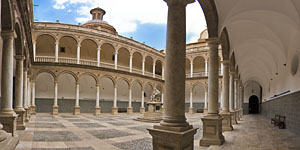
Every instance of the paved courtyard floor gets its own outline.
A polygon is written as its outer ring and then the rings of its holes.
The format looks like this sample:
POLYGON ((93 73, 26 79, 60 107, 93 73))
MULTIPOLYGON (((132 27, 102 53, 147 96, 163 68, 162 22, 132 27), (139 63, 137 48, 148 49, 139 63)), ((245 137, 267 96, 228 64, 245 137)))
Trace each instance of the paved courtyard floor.
MULTIPOLYGON (((140 114, 133 114, 129 115, 125 114, 115 115, 103 114, 99 116, 94 116, 90 114, 83 114, 79 116, 74 116, 71 114, 61 114, 57 116, 53 116, 49 114, 38 113, 38 114, 31 117, 29 122, 25 131, 18 131, 20 139, 20 143, 17 148, 19 150, 152 150, 152 142, 151 137, 146 129, 151 127, 155 124, 135 121, 131 120, 143 116, 140 114)), ((272 126, 268 120, 266 120, 259 115, 248 115, 244 116, 238 125, 234 125, 234 131, 224 133, 226 141, 224 145, 220 146, 202 147, 199 146, 199 141, 202 136, 202 124, 201 120, 202 114, 187 114, 188 121, 195 127, 199 129, 195 136, 194 145, 194 150, 300 150, 300 137, 287 130, 281 130, 276 127, 272 126)))

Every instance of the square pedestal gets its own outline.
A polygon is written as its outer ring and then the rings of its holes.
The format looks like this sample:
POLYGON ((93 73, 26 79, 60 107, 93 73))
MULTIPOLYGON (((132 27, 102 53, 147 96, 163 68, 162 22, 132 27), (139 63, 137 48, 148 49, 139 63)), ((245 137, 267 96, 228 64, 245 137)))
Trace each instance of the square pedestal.
POLYGON ((80 115, 80 106, 75 106, 74 109, 74 113, 72 114, 76 115, 80 115))
POLYGON ((223 133, 225 131, 232 131, 233 130, 231 118, 231 114, 229 112, 227 113, 220 113, 221 117, 223 117, 222 124, 222 129, 223 133))
POLYGON ((133 108, 131 107, 127 107, 127 114, 132 114, 133 112, 133 108))
POLYGON ((204 107, 203 114, 207 114, 208 110, 209 109, 205 108, 204 107))
POLYGON ((193 150, 194 148, 194 133, 195 135, 197 131, 197 127, 196 129, 191 126, 186 130, 182 131, 178 130, 178 131, 163 129, 164 128, 168 128, 166 127, 161 128, 161 126, 154 126, 154 128, 152 129, 147 129, 151 135, 153 139, 153 143, 152 141, 153 146, 153 150, 193 150))
POLYGON ((99 107, 95 107, 94 110, 94 115, 97 116, 101 114, 101 108, 99 107))
POLYGON ((35 106, 30 106, 31 108, 30 109, 30 113, 31 115, 35 115, 36 113, 35 106))
POLYGON ((24 110, 15 110, 16 114, 18 115, 17 120, 17 124, 16 129, 19 130, 25 130, 26 126, 25 128, 25 115, 26 111, 24 110))
POLYGON ((3 126, 3 129, 1 129, 7 132, 7 133, 11 133, 13 137, 17 136, 16 132, 17 120, 18 114, 17 116, 14 112, 14 114, 7 114, 9 115, 4 114, 0 114, 0 121, 3 126))
POLYGON ((112 107, 112 115, 118 115, 118 107, 112 107))
POLYGON ((200 146, 221 145, 225 142, 224 136, 222 134, 222 120, 224 119, 219 116, 205 116, 202 118, 201 119, 203 123, 203 135, 200 141, 200 146))
POLYGON ((194 108, 193 107, 189 107, 189 114, 194 114, 194 108))
POLYGON ((236 125, 237 123, 236 116, 236 112, 234 111, 230 111, 231 117, 232 125, 236 125))
POLYGON ((145 107, 140 107, 140 113, 143 113, 141 114, 145 113, 145 107))
POLYGON ((53 110, 52 108, 52 113, 50 114, 54 115, 58 115, 59 114, 58 110, 58 106, 52 106, 53 110))

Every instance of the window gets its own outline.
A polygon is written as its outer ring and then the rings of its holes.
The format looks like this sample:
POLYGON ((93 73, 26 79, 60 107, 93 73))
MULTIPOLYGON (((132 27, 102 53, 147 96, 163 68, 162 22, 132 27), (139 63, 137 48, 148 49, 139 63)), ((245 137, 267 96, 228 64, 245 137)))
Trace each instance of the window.
POLYGON ((65 47, 61 47, 60 50, 61 53, 65 53, 65 47))
POLYGON ((96 14, 99 16, 96 17, 100 20, 101 20, 100 15, 100 13, 96 14))
POLYGON ((112 55, 112 61, 115 61, 115 55, 112 55))
POLYGON ((96 14, 93 14, 93 19, 96 19, 96 14))

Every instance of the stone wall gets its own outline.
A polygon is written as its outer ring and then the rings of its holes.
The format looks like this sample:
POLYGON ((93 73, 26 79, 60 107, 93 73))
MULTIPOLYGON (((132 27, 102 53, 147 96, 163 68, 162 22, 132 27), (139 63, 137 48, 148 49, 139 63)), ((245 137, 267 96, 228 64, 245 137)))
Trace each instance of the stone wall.
POLYGON ((277 114, 281 115, 286 116, 286 121, 285 121, 287 129, 292 131, 297 134, 300 135, 300 110, 299 112, 300 106, 300 91, 287 95, 285 95, 263 103, 261 105, 261 114, 263 115, 269 120, 277 114))
POLYGON ((249 103, 244 103, 243 106, 243 114, 245 115, 249 114, 249 103))

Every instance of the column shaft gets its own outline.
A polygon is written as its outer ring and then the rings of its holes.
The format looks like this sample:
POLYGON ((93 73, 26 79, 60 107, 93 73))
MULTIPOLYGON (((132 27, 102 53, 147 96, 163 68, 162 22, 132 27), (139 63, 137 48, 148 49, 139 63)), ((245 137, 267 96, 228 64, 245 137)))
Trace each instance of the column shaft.
POLYGON ((117 107, 117 87, 115 87, 114 90, 114 98, 113 107, 117 107))
POLYGON ((191 61, 190 64, 190 77, 193 77, 193 61, 191 61))
POLYGON ((237 110, 238 94, 238 88, 239 90, 238 85, 238 80, 236 77, 234 80, 234 85, 235 91, 234 95, 235 93, 234 100, 234 110, 237 110))
POLYGON ((143 59, 142 64, 142 73, 144 76, 145 72, 145 59, 143 59))
POLYGON ((132 107, 132 91, 130 87, 129 90, 129 107, 132 107))
POLYGON ((144 93, 145 93, 143 89, 142 94, 141 108, 142 107, 144 107, 144 93))
POLYGON ((77 64, 80 64, 80 47, 81 47, 78 43, 77 50, 77 64))
POLYGON ((229 67, 228 65, 229 61, 223 61, 223 83, 222 81, 223 86, 221 87, 223 87, 222 94, 222 99, 223 103, 222 112, 224 112, 228 113, 229 111, 229 67))
POLYGON ((56 81, 54 81, 54 106, 58 106, 58 100, 57 102, 58 96, 58 82, 56 81))
POLYGON ((16 56, 16 66, 15 83, 15 89, 14 93, 15 97, 14 103, 15 107, 15 111, 24 111, 23 104, 23 66, 24 56, 16 56))
POLYGON ((206 58, 205 63, 205 74, 207 77, 208 73, 208 62, 206 58))
POLYGON ((26 91, 28 91, 27 86, 28 88, 27 82, 28 84, 27 79, 27 69, 24 69, 23 76, 23 104, 24 108, 28 109, 26 108, 28 108, 27 97, 28 92, 26 91))
POLYGON ((98 68, 100 65, 100 61, 101 57, 100 58, 101 53, 99 52, 101 52, 101 48, 98 48, 97 51, 97 64, 98 68))
POLYGON ((230 76, 229 91, 229 97, 230 101, 229 105, 230 103, 230 108, 229 108, 231 112, 234 111, 234 90, 235 92, 234 87, 234 75, 235 73, 234 72, 230 72, 230 76))
POLYGON ((59 42, 58 41, 54 44, 56 44, 55 49, 55 62, 58 62, 58 55, 59 49, 58 51, 59 47, 59 42))
POLYGON ((115 69, 117 69, 118 63, 118 52, 115 52, 115 57, 114 55, 115 59, 115 63, 114 61, 115 69))
POLYGON ((35 106, 35 84, 32 80, 31 85, 31 106, 35 106))
POLYGON ((190 108, 194 107, 193 106, 193 92, 191 90, 190 95, 190 108))
POLYGON ((37 42, 33 41, 33 59, 35 62, 36 58, 36 43, 37 42))
POLYGON ((130 72, 132 72, 132 63, 133 55, 131 53, 130 58, 130 65, 129 63, 130 67, 129 65, 130 69, 130 72))
POLYGON ((75 99, 76 99, 75 103, 75 107, 78 107, 79 105, 79 90, 80 86, 79 88, 79 83, 76 83, 76 95, 75 99))
POLYGON ((208 108, 208 92, 209 91, 205 90, 205 97, 204 110, 207 110, 208 108))
POLYGON ((156 64, 154 62, 153 64, 153 78, 155 78, 155 68, 156 64))
POLYGON ((99 107, 100 105, 100 101, 99 103, 100 97, 100 87, 98 84, 96 87, 96 107, 99 107))

